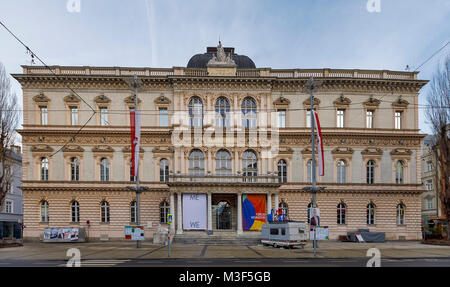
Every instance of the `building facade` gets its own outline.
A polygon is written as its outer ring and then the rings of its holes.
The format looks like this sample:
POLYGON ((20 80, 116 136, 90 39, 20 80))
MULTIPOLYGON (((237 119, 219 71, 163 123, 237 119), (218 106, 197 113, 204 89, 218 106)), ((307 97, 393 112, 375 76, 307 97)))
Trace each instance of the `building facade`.
POLYGON ((0 215, 0 240, 11 241, 22 240, 23 205, 22 190, 20 190, 22 178, 22 163, 21 148, 17 146, 13 146, 7 153, 8 170, 10 171, 10 177, 7 183, 6 190, 6 194, 1 206, 0 215))
POLYGON ((135 73, 139 79, 138 103, 142 118, 139 177, 142 185, 150 188, 142 193, 140 206, 141 222, 146 228, 146 238, 151 238, 159 225, 165 226, 168 214, 173 214, 175 221, 169 228, 175 235, 229 231, 237 236, 255 234, 271 209, 283 208, 292 220, 306 220, 312 195, 303 189, 311 184, 311 158, 310 97, 304 87, 311 76, 322 82, 315 94, 315 107, 321 122, 324 145, 325 176, 318 178, 318 185, 326 188, 317 195, 317 204, 321 212, 321 225, 329 226, 331 240, 362 227, 385 232, 387 239, 407 239, 416 240, 421 238, 421 155, 418 119, 418 92, 427 82, 417 79, 417 72, 397 72, 382 70, 286 69, 257 68, 251 59, 220 45, 207 48, 207 53, 194 55, 186 67, 160 68, 90 67, 51 67, 52 72, 43 67, 23 66, 23 73, 13 75, 22 85, 24 102, 23 149, 23 180, 25 237, 38 239, 47 227, 87 227, 89 238, 118 239, 124 238, 124 226, 136 221, 135 193, 125 187, 134 184, 130 172, 130 144, 129 109, 134 107, 134 97, 130 81, 135 73))

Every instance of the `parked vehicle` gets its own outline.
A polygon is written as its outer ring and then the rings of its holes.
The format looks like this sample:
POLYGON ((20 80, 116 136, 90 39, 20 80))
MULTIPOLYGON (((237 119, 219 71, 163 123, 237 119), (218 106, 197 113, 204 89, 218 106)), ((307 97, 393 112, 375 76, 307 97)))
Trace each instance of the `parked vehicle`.
POLYGON ((306 223, 301 221, 276 221, 266 223, 262 226, 261 237, 261 241, 264 246, 270 245, 276 248, 277 247, 293 248, 295 246, 300 246, 303 248, 306 243, 307 238, 306 233, 306 223))

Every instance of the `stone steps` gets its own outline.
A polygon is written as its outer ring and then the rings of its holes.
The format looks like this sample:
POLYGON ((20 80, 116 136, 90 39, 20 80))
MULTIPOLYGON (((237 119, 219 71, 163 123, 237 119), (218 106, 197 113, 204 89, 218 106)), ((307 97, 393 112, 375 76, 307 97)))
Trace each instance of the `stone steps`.
POLYGON ((174 236, 173 243, 175 244, 198 245, 254 245, 260 243, 260 234, 243 235, 239 236, 234 232, 217 232, 211 235, 207 235, 207 234, 203 232, 199 233, 192 233, 188 232, 188 233, 179 234, 174 236))

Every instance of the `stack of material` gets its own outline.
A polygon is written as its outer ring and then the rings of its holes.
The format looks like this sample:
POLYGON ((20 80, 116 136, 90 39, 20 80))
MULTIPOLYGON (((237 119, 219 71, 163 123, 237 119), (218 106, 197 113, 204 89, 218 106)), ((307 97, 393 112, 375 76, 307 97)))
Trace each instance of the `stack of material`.
POLYGON ((372 232, 371 233, 369 229, 358 229, 358 231, 356 232, 348 232, 347 234, 347 238, 349 238, 349 241, 355 242, 359 242, 356 236, 356 234, 360 234, 364 241, 367 242, 385 242, 385 233, 383 232, 372 232))

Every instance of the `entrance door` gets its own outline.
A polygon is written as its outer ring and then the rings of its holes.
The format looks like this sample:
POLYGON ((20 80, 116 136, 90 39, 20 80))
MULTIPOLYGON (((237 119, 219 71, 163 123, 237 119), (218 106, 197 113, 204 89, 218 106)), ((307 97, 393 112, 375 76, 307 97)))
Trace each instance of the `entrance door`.
POLYGON ((226 201, 221 201, 217 204, 216 215, 216 219, 217 229, 227 230, 228 229, 232 229, 232 206, 226 201))

